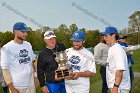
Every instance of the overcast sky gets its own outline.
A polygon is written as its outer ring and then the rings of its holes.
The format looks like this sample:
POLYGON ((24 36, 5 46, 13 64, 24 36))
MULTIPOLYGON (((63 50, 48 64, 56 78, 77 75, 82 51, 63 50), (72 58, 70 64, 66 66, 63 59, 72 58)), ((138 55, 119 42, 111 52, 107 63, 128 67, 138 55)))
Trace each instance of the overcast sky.
POLYGON ((128 21, 129 21, 128 17, 136 11, 140 11, 140 0, 0 0, 0 31, 12 31, 12 28, 15 22, 24 22, 29 26, 33 28, 34 30, 39 28, 43 26, 48 26, 54 28, 58 27, 61 24, 65 24, 69 27, 71 24, 76 23, 80 30, 80 28, 91 29, 96 30, 94 29, 98 29, 102 32, 106 26, 111 25, 116 27, 120 30, 128 27, 128 21))

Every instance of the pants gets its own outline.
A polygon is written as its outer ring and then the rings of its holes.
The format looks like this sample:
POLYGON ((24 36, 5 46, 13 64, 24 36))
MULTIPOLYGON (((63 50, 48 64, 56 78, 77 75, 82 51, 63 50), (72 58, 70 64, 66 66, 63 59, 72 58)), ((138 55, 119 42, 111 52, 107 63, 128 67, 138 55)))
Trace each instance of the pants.
MULTIPOLYGON (((17 88, 15 89, 19 90, 20 93, 36 93, 36 91, 35 86, 30 86, 32 87, 24 88, 17 88)), ((11 91, 9 92, 11 93, 11 91)))
POLYGON ((56 83, 46 83, 47 88, 48 86, 49 92, 50 93, 66 93, 65 84, 65 82, 58 82, 56 83))
POLYGON ((106 78, 106 67, 100 66, 100 72, 102 80, 102 93, 108 93, 108 90, 106 78))
MULTIPOLYGON (((118 89, 118 93, 129 93, 129 90, 123 89, 119 90, 118 89)), ((111 88, 110 90, 112 90, 111 88)))
POLYGON ((131 87, 130 93, 131 93, 133 80, 134 80, 134 76, 133 67, 131 65, 129 68, 130 79, 131 87))

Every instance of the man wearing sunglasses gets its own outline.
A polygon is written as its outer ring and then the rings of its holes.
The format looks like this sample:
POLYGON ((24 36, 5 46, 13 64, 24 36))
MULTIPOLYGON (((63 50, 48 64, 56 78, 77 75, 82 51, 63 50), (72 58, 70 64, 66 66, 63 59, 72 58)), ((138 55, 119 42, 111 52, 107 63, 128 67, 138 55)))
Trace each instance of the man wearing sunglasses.
POLYGON ((46 31, 44 34, 44 40, 46 44, 46 48, 39 53, 37 64, 37 73, 38 79, 40 83, 40 85, 42 89, 43 93, 66 93, 64 79, 56 79, 55 76, 55 70, 57 70, 58 66, 58 65, 55 59, 56 57, 56 52, 60 52, 65 50, 66 49, 64 45, 61 43, 57 43, 56 40, 56 36, 54 32, 52 31, 46 31))
POLYGON ((72 45, 73 43, 72 47, 66 50, 67 52, 68 60, 67 64, 71 67, 73 72, 73 76, 71 77, 67 77, 66 81, 65 79, 67 93, 89 93, 90 85, 89 77, 93 76, 94 74, 95 76, 96 70, 95 63, 93 54, 89 51, 83 47, 84 42, 85 38, 85 33, 79 30, 75 31, 72 35, 72 37, 71 40, 73 41, 72 45))

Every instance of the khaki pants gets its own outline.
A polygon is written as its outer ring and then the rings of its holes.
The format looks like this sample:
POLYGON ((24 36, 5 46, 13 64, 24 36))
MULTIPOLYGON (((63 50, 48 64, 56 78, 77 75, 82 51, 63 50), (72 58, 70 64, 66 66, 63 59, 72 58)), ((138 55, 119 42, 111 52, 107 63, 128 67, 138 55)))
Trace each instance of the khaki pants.
MULTIPOLYGON (((36 91, 35 86, 30 86, 32 87, 24 88, 17 88, 15 89, 19 90, 20 93, 36 93, 36 91)), ((11 91, 9 92, 11 93, 11 91)))

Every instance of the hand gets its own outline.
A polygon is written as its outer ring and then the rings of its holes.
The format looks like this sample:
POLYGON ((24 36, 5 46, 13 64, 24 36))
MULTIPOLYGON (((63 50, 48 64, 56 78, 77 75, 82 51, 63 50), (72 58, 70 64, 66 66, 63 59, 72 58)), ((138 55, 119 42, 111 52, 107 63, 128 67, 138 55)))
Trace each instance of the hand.
POLYGON ((59 81, 66 78, 63 77, 60 77, 58 78, 56 73, 55 71, 55 76, 54 80, 57 81, 59 81))
POLYGON ((19 90, 18 90, 14 88, 10 90, 11 92, 9 93, 20 93, 19 90))
POLYGON ((37 77, 34 77, 35 86, 37 87, 41 85, 40 84, 37 77))
POLYGON ((80 76, 80 72, 74 72, 73 75, 72 79, 78 79, 80 76))
POLYGON ((118 93, 118 87, 113 87, 111 91, 111 93, 118 93))
POLYGON ((47 86, 43 86, 42 89, 43 93, 48 93, 49 91, 47 86))

